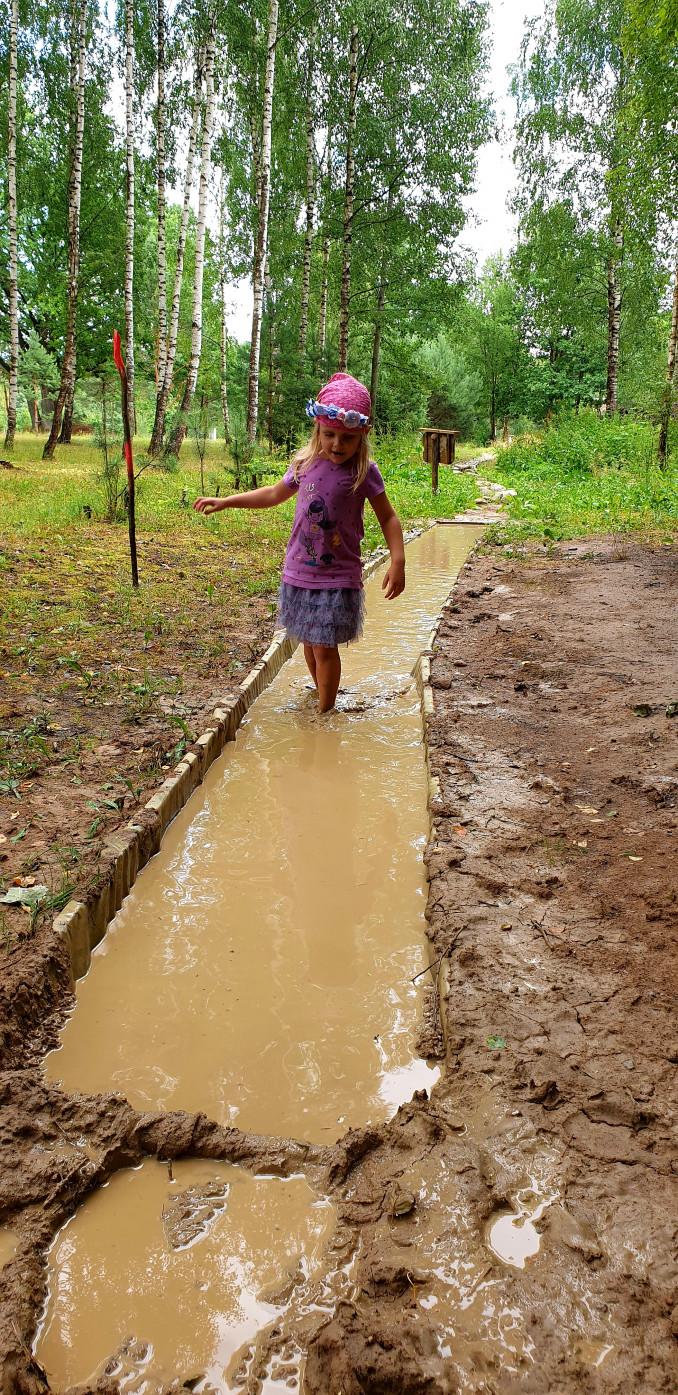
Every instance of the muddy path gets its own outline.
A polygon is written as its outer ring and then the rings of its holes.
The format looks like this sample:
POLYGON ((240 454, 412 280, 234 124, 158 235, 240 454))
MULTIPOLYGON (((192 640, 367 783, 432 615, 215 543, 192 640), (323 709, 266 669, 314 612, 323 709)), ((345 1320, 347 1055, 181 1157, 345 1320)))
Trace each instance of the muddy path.
POLYGON ((186 1112, 137 1111, 118 1096, 69 1094, 44 1081, 37 1066, 69 1003, 69 975, 57 954, 36 995, 28 957, 4 983, 5 1050, 0 1085, 0 1293, 0 1366, 3 1392, 46 1389, 30 1348, 46 1289, 44 1254, 57 1228, 106 1180, 145 1158, 226 1160, 254 1173, 302 1177, 337 1209, 337 1227, 322 1313, 311 1294, 295 1315, 295 1342, 304 1360, 285 1366, 286 1316, 271 1327, 241 1368, 240 1388, 253 1392, 302 1385, 308 1395, 324 1392, 478 1393, 667 1392, 674 1388, 676 1363, 675 1254, 676 1176, 671 1151, 678 1041, 675 1028, 676 824, 675 699, 675 557, 670 551, 595 542, 512 559, 480 556, 465 571, 442 618, 432 664, 433 713, 427 720, 431 770, 438 782, 426 859, 430 881, 426 918, 442 1011, 442 1078, 429 1097, 420 1092, 387 1123, 354 1130, 329 1146, 255 1136, 186 1112), (280 1381, 265 1384, 277 1356, 280 1381))

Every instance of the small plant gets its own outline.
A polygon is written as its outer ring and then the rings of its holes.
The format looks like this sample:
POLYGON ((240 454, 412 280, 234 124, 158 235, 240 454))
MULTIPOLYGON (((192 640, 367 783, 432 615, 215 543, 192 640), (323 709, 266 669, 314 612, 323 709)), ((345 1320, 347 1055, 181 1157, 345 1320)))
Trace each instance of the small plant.
POLYGON ((200 487, 201 495, 205 496, 205 487, 204 466, 209 429, 209 401, 204 390, 200 393, 200 402, 194 407, 191 417, 191 426, 200 465, 200 487))
POLYGON ((253 455, 253 447, 247 437, 244 418, 234 415, 231 427, 230 448, 234 466, 234 484, 236 492, 240 490, 243 470, 249 465, 253 455))
POLYGON ((122 427, 119 413, 112 405, 109 395, 109 385, 105 377, 101 377, 101 419, 95 428, 94 437, 95 445, 101 456, 101 466, 98 478, 103 488, 104 500, 104 518, 107 523, 114 523, 122 519, 121 498, 121 475, 123 462, 122 451, 122 427))
POLYGON ((185 719, 179 714, 172 714, 169 718, 170 723, 180 728, 182 734, 179 740, 169 754, 170 761, 177 761, 181 760, 188 746, 194 738, 185 719))

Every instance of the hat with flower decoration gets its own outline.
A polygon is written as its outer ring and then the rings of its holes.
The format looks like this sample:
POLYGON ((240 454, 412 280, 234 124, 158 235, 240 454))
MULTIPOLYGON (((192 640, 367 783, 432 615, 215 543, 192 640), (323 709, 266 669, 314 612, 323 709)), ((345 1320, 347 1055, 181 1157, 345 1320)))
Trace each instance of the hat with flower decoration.
POLYGON ((341 372, 335 374, 320 391, 316 400, 310 399, 306 407, 306 415, 311 418, 319 418, 337 422, 345 430, 365 431, 370 425, 371 399, 368 389, 351 375, 341 372))

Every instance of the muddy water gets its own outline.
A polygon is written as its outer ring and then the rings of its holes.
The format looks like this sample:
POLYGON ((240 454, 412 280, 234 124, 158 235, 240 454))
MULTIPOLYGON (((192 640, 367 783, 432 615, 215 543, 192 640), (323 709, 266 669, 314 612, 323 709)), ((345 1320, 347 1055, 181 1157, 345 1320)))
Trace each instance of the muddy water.
MULTIPOLYGON (((332 1207, 317 1201, 302 1179, 253 1178, 235 1167, 211 1162, 175 1163, 171 1182, 165 1165, 149 1160, 140 1168, 119 1173, 78 1211, 57 1236, 50 1255, 50 1294, 37 1345, 37 1356, 55 1386, 90 1381, 107 1373, 130 1395, 149 1395, 176 1380, 200 1380, 220 1390, 234 1388, 239 1367, 248 1362, 248 1348, 259 1331, 280 1320, 291 1306, 304 1306, 300 1297, 317 1271, 335 1221, 332 1207)), ((273 1380, 262 1388, 278 1392, 286 1387, 273 1380)))
POLYGON ((167 833, 159 856, 145 869, 95 955, 88 976, 78 985, 77 1005, 47 1072, 70 1089, 122 1091, 136 1107, 197 1109, 245 1129, 328 1142, 352 1126, 385 1118, 416 1088, 432 1084, 437 1074, 412 1054, 418 999, 410 979, 425 965, 423 852, 427 835, 426 791, 419 705, 410 672, 478 530, 439 526, 408 545, 408 586, 403 598, 385 603, 380 589, 381 573, 367 583, 368 619, 364 641, 344 653, 344 688, 336 713, 318 717, 300 650, 255 705, 239 734, 167 833))

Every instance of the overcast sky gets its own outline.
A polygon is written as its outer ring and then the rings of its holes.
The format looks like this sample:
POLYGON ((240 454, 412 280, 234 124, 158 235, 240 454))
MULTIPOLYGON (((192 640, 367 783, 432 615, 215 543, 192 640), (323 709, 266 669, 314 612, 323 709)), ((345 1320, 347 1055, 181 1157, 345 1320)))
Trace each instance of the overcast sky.
POLYGON ((514 188, 514 175, 511 134, 515 113, 514 103, 509 93, 508 67, 517 61, 526 19, 543 14, 545 0, 490 0, 492 56, 487 85, 494 98, 494 105, 500 130, 500 139, 492 142, 482 148, 479 155, 475 194, 466 203, 474 223, 465 228, 462 239, 476 254, 480 265, 492 254, 509 251, 515 241, 515 223, 509 212, 508 203, 514 188))
MULTIPOLYGON (((526 19, 543 13, 545 0, 490 0, 492 49, 491 63, 487 78, 488 88, 493 95, 496 114, 500 129, 500 138, 484 146, 479 154, 476 191, 467 201, 469 220, 460 240, 474 251, 480 266, 491 254, 510 251, 515 239, 515 224, 507 206, 514 187, 511 135, 514 115, 514 105, 509 94, 508 66, 517 60, 526 19)), ((244 283, 234 289, 229 327, 230 333, 241 342, 249 339, 251 323, 251 289, 244 283)))

